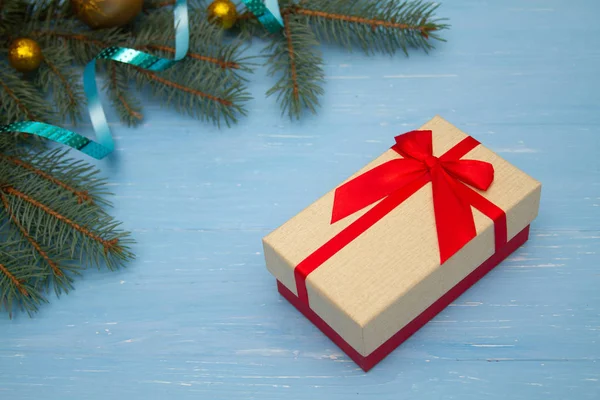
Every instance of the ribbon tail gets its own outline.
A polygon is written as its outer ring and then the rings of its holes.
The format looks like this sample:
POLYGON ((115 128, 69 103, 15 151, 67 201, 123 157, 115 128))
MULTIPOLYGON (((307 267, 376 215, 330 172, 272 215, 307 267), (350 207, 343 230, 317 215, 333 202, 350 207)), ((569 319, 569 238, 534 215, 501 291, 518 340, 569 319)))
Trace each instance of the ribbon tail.
POLYGON ((435 217, 441 263, 445 262, 477 235, 476 228, 470 204, 463 198, 452 177, 439 166, 435 166, 431 171, 432 177, 432 188, 435 217))
POLYGON ((459 191, 461 197, 465 199, 475 208, 492 220, 494 224, 495 251, 499 251, 508 243, 507 232, 507 224, 506 213, 499 207, 472 189, 461 183, 457 183, 456 187, 459 191))
POLYGON ((332 224, 355 213, 372 204, 380 200, 413 181, 419 177, 424 175, 426 171, 421 163, 411 159, 395 159, 378 166, 352 179, 338 187, 335 192, 333 205, 331 222, 332 224))

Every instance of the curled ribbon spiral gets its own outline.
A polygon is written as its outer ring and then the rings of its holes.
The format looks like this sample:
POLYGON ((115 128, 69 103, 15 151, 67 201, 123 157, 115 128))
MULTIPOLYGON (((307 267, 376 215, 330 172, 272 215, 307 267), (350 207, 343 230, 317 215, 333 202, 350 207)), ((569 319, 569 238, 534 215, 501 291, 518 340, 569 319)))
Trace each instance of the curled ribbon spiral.
POLYGON ((0 134, 7 132, 18 132, 36 135, 78 150, 85 154, 97 159, 102 159, 114 150, 114 143, 108 123, 98 95, 98 91, 96 83, 96 60, 103 59, 115 61, 136 66, 151 71, 163 71, 185 58, 189 48, 189 26, 187 0, 176 0, 174 12, 176 49, 174 59, 165 59, 133 49, 120 47, 109 47, 103 50, 85 66, 83 77, 84 90, 88 101, 88 109, 93 127, 96 134, 96 141, 66 129, 46 123, 34 121, 21 121, 0 127, 0 134))

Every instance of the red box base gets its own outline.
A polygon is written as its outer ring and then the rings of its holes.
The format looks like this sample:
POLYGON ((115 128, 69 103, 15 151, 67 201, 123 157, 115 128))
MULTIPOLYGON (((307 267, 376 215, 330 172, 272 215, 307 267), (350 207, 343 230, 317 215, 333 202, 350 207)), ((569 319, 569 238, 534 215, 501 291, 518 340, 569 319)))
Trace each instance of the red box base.
POLYGON ((277 280, 278 292, 293 305, 328 337, 358 365, 366 372, 372 368, 451 303, 529 239, 529 226, 527 226, 502 248, 484 262, 471 273, 393 336, 367 356, 361 355, 353 348, 322 319, 304 303, 299 301, 298 297, 277 280))

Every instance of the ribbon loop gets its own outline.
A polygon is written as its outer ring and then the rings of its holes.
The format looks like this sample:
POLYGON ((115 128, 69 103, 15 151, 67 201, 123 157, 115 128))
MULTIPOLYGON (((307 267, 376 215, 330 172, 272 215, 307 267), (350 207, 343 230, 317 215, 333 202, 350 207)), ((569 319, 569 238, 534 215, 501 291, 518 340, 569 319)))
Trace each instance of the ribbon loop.
POLYGON ((405 158, 411 158, 423 161, 428 157, 433 156, 432 134, 432 130, 414 130, 398 136, 395 139, 397 144, 392 148, 405 158))
POLYGON ((341 186, 335 191, 331 222, 332 224, 348 216, 353 214, 391 194, 426 173, 426 170, 420 162, 410 159, 396 159, 387 162, 349 181, 341 186))
POLYGON ((489 163, 476 160, 460 160, 458 161, 449 161, 443 162, 444 169, 452 176, 480 190, 486 191, 494 180, 494 171, 493 166, 489 163))

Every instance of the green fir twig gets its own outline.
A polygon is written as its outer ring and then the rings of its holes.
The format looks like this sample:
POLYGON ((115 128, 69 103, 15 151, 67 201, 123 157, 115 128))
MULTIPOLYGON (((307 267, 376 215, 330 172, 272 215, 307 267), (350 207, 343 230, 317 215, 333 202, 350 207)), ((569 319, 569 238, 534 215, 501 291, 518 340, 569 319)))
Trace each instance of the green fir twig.
POLYGON ((1 242, 0 263, 5 269, 0 268, 0 306, 10 313, 19 307, 30 313, 35 312, 40 303, 47 300, 47 289, 52 288, 57 295, 68 292, 72 288, 73 278, 88 266, 107 267, 112 270, 124 265, 134 257, 129 248, 133 242, 129 233, 120 229, 120 224, 107 214, 105 208, 110 205, 106 199, 106 181, 100 178, 96 169, 80 160, 69 159, 65 150, 41 151, 32 151, 14 144, 13 137, 2 135, 0 139, 0 230, 1 242), (19 255, 19 266, 15 260, 15 255, 19 255))
POLYGON ((69 121, 75 124, 79 123, 82 119, 83 106, 87 103, 81 82, 81 75, 74 70, 72 64, 72 60, 69 53, 62 47, 54 48, 48 47, 44 53, 44 60, 37 73, 35 80, 35 85, 40 88, 42 92, 51 94, 61 122, 69 121))
POLYGON ((319 104, 318 98, 324 91, 321 86, 324 80, 324 73, 322 67, 323 62, 320 53, 316 47, 318 43, 315 36, 304 18, 290 13, 284 13, 283 17, 285 25, 283 36, 275 40, 264 50, 269 56, 267 61, 269 75, 280 75, 279 81, 267 92, 267 96, 277 94, 277 99, 281 106, 282 113, 288 114, 290 118, 299 118, 303 109, 307 108, 314 113, 319 104))
MULTIPOLYGON (((333 42, 351 50, 358 47, 368 54, 378 52, 393 54, 399 50, 408 55, 409 49, 413 48, 428 51, 434 47, 433 41, 444 41, 439 32, 449 27, 444 20, 435 16, 439 4, 418 0, 414 1, 346 0, 280 0, 280 5, 285 27, 281 33, 265 35, 271 42, 267 48, 269 73, 282 76, 266 94, 270 95, 278 93, 277 99, 283 112, 292 117, 299 118, 305 109, 314 113, 319 104, 318 99, 323 93, 323 76, 321 59, 314 47, 323 41, 333 42)), ((244 12, 238 22, 240 37, 247 38, 251 35, 256 35, 260 25, 254 16, 244 12)))
POLYGON ((0 124, 6 124, 20 120, 27 120, 51 122, 55 121, 55 112, 52 106, 32 83, 24 79, 7 63, 0 61, 0 124))
POLYGON ((307 17, 310 24, 315 27, 319 40, 335 42, 349 49, 357 45, 367 53, 380 52, 392 54, 401 49, 407 55, 409 48, 420 48, 427 51, 433 48, 432 40, 444 40, 436 33, 448 27, 441 19, 435 17, 435 12, 440 4, 421 1, 390 1, 384 2, 373 0, 311 0, 289 6, 292 13, 307 17))

